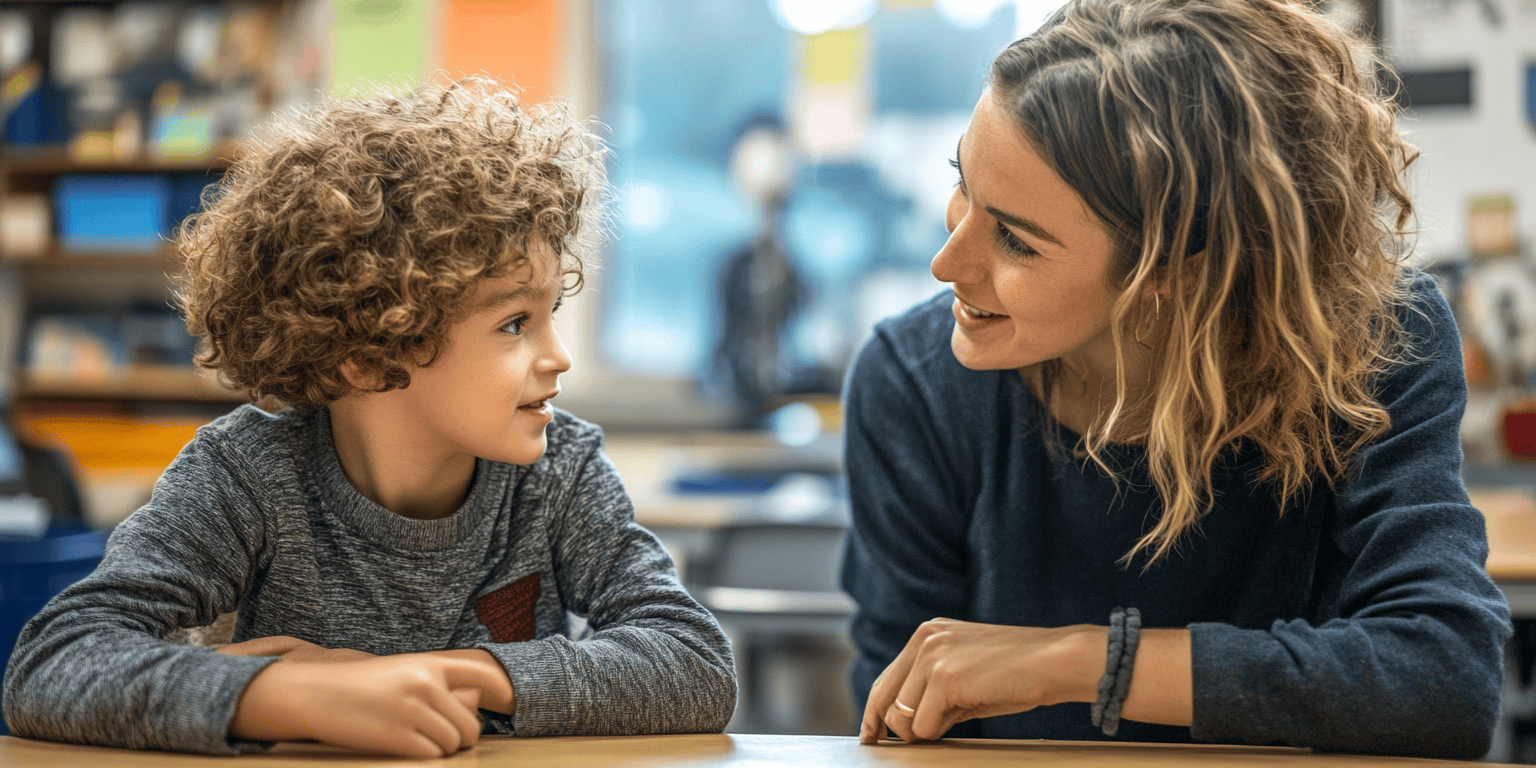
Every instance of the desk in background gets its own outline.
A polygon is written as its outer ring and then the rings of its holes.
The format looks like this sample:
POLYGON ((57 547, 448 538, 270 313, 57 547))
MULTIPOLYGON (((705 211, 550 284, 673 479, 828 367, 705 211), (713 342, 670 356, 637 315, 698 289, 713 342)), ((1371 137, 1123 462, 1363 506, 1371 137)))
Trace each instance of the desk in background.
MULTIPOLYGON (((751 502, 737 495, 683 495, 672 490, 672 481, 678 474, 698 468, 744 466, 784 461, 793 451, 780 446, 767 433, 720 433, 682 438, 619 436, 609 438, 605 451, 618 468, 635 504, 637 522, 659 532, 670 548, 675 544, 680 571, 685 568, 687 556, 708 543, 707 534, 740 518, 751 502)), ((1465 472, 1472 503, 1487 517, 1490 552, 1486 568, 1505 593, 1515 617, 1536 619, 1536 461, 1528 464, 1488 466, 1470 464, 1465 472)))
MULTIPOLYGON (((687 577, 687 561, 707 557, 717 542, 715 532, 750 514, 751 501, 743 496, 680 494, 673 490, 673 480, 680 474, 704 468, 784 464, 789 450, 775 443, 769 435, 747 433, 674 438, 618 436, 609 440, 608 450, 635 502, 637 520, 658 533, 687 577)), ((1472 504, 1486 515, 1490 551, 1486 568, 1505 595, 1524 632, 1536 617, 1536 463, 1467 464, 1463 470, 1472 504)), ((841 685, 847 658, 804 659, 753 675, 747 673, 755 666, 741 652, 747 638, 743 627, 726 626, 737 646, 745 700, 729 730, 798 733, 851 733, 852 718, 840 712, 851 706, 841 685), (784 672, 798 672, 812 671, 805 682, 762 694, 770 703, 754 702, 755 676, 766 684, 789 679, 784 672), (825 699, 827 680, 836 681, 837 714, 812 715, 811 704, 825 699)), ((1513 665, 1506 678, 1503 711, 1493 755, 1494 759, 1536 758, 1536 688, 1525 683, 1530 653, 1511 646, 1513 665)), ((840 649, 846 658, 851 647, 840 649)))
POLYGON ((1536 618, 1536 500, 1531 489, 1516 487, 1499 488, 1469 488, 1469 494, 1473 505, 1483 512, 1487 521, 1489 548, 1487 570, 1506 596, 1513 616, 1517 618, 1536 618))
POLYGON ((841 470, 837 438, 806 449, 789 449, 764 432, 670 437, 611 435, 604 445, 635 503, 636 520, 657 534, 673 558, 690 592, 717 616, 735 651, 740 695, 728 732, 852 735, 858 718, 845 679, 854 652, 845 626, 854 604, 835 584, 846 516, 834 483, 841 470), (679 492, 676 479, 687 476, 704 488, 732 487, 731 478, 786 479, 764 494, 679 492))
POLYGON ((1112 766, 1246 768, 1252 765, 1353 768, 1470 765, 1461 762, 1406 758, 1327 754, 1292 748, 961 739, 910 745, 897 742, 862 747, 854 737, 696 734, 667 736, 541 738, 483 737, 477 747, 446 759, 423 761, 376 758, 314 744, 282 744, 265 753, 234 758, 128 751, 0 737, 0 764, 10 768, 166 768, 320 768, 324 766, 416 768, 594 768, 659 768, 663 766, 746 768, 805 766, 809 768, 976 768, 1034 766, 1060 768, 1112 766))

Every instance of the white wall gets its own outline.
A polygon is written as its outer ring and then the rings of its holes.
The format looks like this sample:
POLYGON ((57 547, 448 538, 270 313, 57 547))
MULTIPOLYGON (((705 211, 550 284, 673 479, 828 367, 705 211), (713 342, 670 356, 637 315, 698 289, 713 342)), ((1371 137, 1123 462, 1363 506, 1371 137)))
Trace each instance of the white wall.
POLYGON ((1468 67, 1473 71, 1473 103, 1471 107, 1431 107, 1404 116, 1398 125, 1423 152, 1411 175, 1421 231, 1415 257, 1421 264, 1465 254, 1467 206, 1473 196, 1506 193, 1514 202, 1517 228, 1531 256, 1536 245, 1536 128, 1525 118, 1524 73, 1527 64, 1536 63, 1536 0, 1383 0, 1383 44, 1390 61, 1401 70, 1468 67), (1488 7, 1502 20, 1496 25, 1490 22, 1488 7))

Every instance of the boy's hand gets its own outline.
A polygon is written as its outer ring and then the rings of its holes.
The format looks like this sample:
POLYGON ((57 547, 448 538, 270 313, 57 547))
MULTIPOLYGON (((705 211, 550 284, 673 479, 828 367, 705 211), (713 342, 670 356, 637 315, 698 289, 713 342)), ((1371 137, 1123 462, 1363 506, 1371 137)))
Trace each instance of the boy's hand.
POLYGON ((329 649, 300 639, 287 636, 269 636, 218 647, 217 652, 231 655, 254 656, 280 656, 284 661, 301 662, 330 662, 351 661, 378 658, 372 654, 354 649, 343 648, 329 649))
POLYGON ((492 654, 482 649, 472 648, 470 649, 457 649, 429 652, 426 655, 472 663, 482 668, 488 676, 496 678, 499 684, 495 686, 485 686, 481 692, 477 708, 513 716, 516 712, 516 693, 502 664, 492 654))
POLYGON ((472 662, 428 654, 405 654, 334 663, 271 664, 256 675, 240 698, 229 731, 231 737, 263 741, 312 740, 365 751, 428 759, 446 756, 476 743, 482 726, 476 708, 482 689, 506 687, 505 674, 472 662))

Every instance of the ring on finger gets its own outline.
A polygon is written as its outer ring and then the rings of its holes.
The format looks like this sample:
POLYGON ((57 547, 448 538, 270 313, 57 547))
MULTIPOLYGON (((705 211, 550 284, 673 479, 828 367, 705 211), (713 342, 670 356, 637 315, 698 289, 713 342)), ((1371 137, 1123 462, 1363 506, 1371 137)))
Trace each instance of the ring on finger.
POLYGON ((916 711, 914 707, 908 706, 898 699, 893 702, 895 708, 904 715, 908 717, 912 717, 915 716, 916 711))

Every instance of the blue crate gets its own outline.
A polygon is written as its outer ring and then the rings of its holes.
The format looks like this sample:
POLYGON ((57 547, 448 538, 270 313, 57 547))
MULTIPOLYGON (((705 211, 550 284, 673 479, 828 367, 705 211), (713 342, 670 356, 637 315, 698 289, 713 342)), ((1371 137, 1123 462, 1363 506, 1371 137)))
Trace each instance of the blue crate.
POLYGON ((170 232, 169 215, 174 186, 168 176, 139 174, 135 175, 64 175, 57 180, 54 190, 54 207, 60 241, 65 250, 77 252, 134 252, 157 251, 163 247, 170 232))
POLYGON ((183 174, 176 177, 169 213, 169 225, 173 230, 179 226, 187 216, 202 211, 201 197, 206 187, 218 183, 220 174, 204 172, 189 174, 183 174))
POLYGON ((4 116, 4 132, 0 135, 10 151, 23 155, 36 147, 66 143, 68 137, 66 114, 66 97, 59 87, 43 81, 28 89, 4 116))
MULTIPOLYGON (((23 627, 54 595, 91 573, 100 562, 110 530, 90 530, 74 525, 54 523, 41 538, 0 535, 0 649, 0 678, 23 627)), ((0 720, 0 735, 9 734, 8 728, 0 720)))

